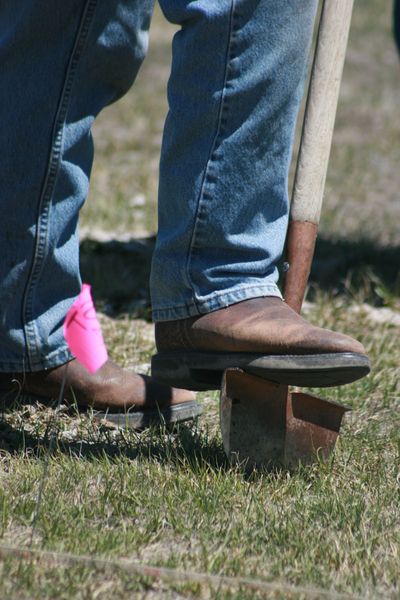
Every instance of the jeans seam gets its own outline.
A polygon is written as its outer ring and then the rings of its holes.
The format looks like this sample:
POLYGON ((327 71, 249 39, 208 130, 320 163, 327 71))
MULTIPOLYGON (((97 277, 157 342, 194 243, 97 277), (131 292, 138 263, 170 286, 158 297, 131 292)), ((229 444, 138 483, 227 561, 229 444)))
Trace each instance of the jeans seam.
MULTIPOLYGON (((218 302, 222 297, 230 298, 243 296, 243 299, 249 299, 255 297, 271 295, 282 298, 279 288, 276 284, 271 282, 257 285, 243 285, 233 290, 216 293, 211 297, 206 300, 201 301, 197 300, 189 301, 183 304, 171 306, 165 306, 153 308, 152 313, 156 319, 161 315, 170 314, 171 316, 165 320, 177 319, 173 317, 173 313, 181 312, 182 310, 188 313, 184 318, 192 316, 195 314, 203 314, 199 307, 209 306, 212 303, 218 302), (191 313, 191 308, 196 309, 196 313, 191 313), (252 295, 255 291, 256 295, 252 295)), ((228 304, 222 302, 220 308, 226 307, 228 304)))
POLYGON ((0 373, 7 372, 21 372, 42 370, 44 369, 56 367, 72 359, 73 357, 70 352, 68 346, 62 346, 49 354, 44 360, 42 359, 33 363, 28 369, 23 359, 22 361, 4 360, 0 359, 0 373), (59 363, 61 359, 63 363, 59 363))
POLYGON ((42 271, 48 240, 49 227, 52 200, 62 155, 65 121, 70 103, 72 88, 79 61, 84 49, 98 0, 87 0, 86 4, 81 16, 74 44, 71 53, 66 72, 54 123, 51 146, 47 169, 38 206, 38 211, 35 247, 24 295, 22 307, 22 318, 29 369, 40 360, 37 350, 40 340, 40 336, 33 318, 33 300, 35 288, 42 271))
POLYGON ((230 64, 233 42, 235 10, 236 6, 236 0, 231 0, 229 23, 228 41, 227 45, 223 86, 221 94, 217 123, 214 137, 210 149, 205 168, 202 182, 197 203, 197 207, 193 227, 186 264, 186 278, 188 283, 191 288, 195 304, 198 299, 196 291, 196 286, 190 273, 195 241, 198 236, 199 222, 201 215, 204 202, 208 197, 206 189, 211 177, 210 168, 213 162, 213 155, 222 130, 223 118, 224 111, 226 107, 226 95, 229 73, 229 64, 230 64))
POLYGON ((230 291, 226 291, 214 292, 207 300, 201 299, 197 299, 193 301, 186 302, 182 304, 175 304, 172 306, 165 307, 161 307, 158 309, 154 309, 154 312, 161 310, 172 310, 176 309, 185 308, 189 305, 195 305, 193 306, 201 305, 210 301, 216 299, 245 290, 246 291, 263 288, 268 289, 279 289, 276 283, 267 283, 265 284, 261 284, 249 285, 245 284, 239 285, 230 291))

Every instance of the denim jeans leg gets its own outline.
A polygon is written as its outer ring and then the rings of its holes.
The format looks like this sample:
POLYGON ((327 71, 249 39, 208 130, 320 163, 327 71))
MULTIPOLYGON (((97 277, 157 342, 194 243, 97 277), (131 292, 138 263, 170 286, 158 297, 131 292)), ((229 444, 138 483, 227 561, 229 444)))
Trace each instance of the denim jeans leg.
POLYGON ((153 262, 151 282, 154 321, 177 319, 208 312, 248 298, 267 295, 279 296, 277 264, 283 250, 288 214, 287 182, 295 124, 302 93, 317 4, 316 0, 195 0, 159 0, 167 19, 181 26, 173 41, 173 63, 168 92, 169 110, 164 133, 160 170, 159 209, 159 231, 153 262))
POLYGON ((0 266, 0 371, 33 371, 56 366, 71 358, 62 333, 62 326, 67 310, 80 290, 78 222, 79 210, 87 194, 93 155, 93 146, 90 132, 93 121, 102 108, 124 94, 133 82, 147 48, 147 36, 154 0, 135 2, 128 0, 69 0, 65 2, 50 0, 3 0, 0 4, 0 21, 2 25, 0 40, 0 149, 1 157, 0 244, 2 255, 0 266))

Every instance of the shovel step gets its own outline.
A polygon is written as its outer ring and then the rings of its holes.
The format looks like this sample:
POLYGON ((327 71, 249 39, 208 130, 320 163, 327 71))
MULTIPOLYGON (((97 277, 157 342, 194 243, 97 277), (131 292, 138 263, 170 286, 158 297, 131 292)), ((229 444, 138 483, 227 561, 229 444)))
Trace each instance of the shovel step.
POLYGON ((350 408, 301 392, 289 392, 287 386, 277 384, 244 372, 238 369, 231 369, 224 372, 220 401, 220 420, 224 449, 231 462, 241 464, 247 469, 264 467, 271 468, 279 466, 292 468, 300 463, 307 464, 312 463, 319 457, 326 459, 333 451, 344 414, 350 408))

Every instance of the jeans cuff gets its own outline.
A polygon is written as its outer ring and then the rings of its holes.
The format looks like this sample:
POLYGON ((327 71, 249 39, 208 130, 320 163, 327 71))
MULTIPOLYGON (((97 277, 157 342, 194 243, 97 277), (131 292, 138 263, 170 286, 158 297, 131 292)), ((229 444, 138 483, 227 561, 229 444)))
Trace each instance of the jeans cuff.
MULTIPOLYGON (((29 370, 29 372, 32 372, 50 369, 60 366, 73 359, 74 357, 66 346, 64 346, 52 352, 47 357, 43 357, 40 361, 35 362, 29 370)), ((12 372, 19 373, 28 372, 27 365, 27 361, 22 360, 18 361, 8 361, 0 359, 0 373, 8 373, 12 372)))
POLYGON ((282 299, 282 295, 277 285, 271 284, 255 286, 246 286, 228 291, 214 293, 214 294, 206 299, 193 301, 184 305, 166 308, 153 309, 152 314, 153 321, 157 322, 182 319, 212 312, 236 303, 253 298, 270 296, 277 297, 282 299))

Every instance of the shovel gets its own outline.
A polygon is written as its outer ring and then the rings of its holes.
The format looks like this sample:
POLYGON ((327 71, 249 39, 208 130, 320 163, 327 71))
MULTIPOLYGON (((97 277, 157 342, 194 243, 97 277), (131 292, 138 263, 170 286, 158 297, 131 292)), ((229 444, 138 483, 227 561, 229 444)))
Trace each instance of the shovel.
MULTIPOLYGON (((344 413, 349 409, 336 403, 300 392, 291 392, 287 385, 277 384, 238 369, 226 369, 223 377, 220 400, 220 424, 225 452, 232 462, 238 462, 247 468, 280 466, 293 467, 300 463, 311 463, 319 456, 324 459, 333 451, 344 413)), ((354 0, 323 0, 317 39, 308 92, 290 209, 290 216, 286 244, 287 268, 284 285, 284 299, 289 306, 300 313, 310 272, 316 241, 340 87, 354 0)))

